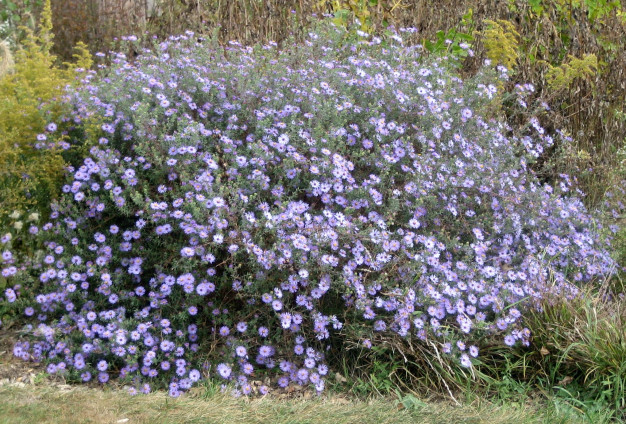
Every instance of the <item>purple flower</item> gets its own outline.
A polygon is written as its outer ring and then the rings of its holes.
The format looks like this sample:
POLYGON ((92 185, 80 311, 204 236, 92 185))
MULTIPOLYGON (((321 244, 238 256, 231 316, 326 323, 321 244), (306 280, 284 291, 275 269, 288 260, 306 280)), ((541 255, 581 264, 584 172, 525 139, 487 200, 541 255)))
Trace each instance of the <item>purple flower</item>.
POLYGON ((460 361, 462 366, 468 368, 470 368, 472 365, 471 361, 468 355, 464 353, 464 354, 461 355, 460 361))
POLYGON ((182 257, 193 257, 195 253, 194 249, 191 247, 185 247, 181 249, 180 253, 182 257))
POLYGON ((231 371, 232 373, 230 366, 224 363, 220 363, 219 365, 218 363, 217 369, 218 373, 222 378, 227 379, 231 376, 231 371))
POLYGON ((473 357, 477 357, 478 355, 478 347, 477 347, 473 345, 469 347, 469 354, 473 357))
POLYGON ((5 290, 5 295, 8 302, 11 303, 15 302, 17 298, 16 294, 14 290, 9 288, 5 290))
POLYGON ((196 382, 200 380, 201 376, 200 372, 198 370, 194 369, 189 372, 189 378, 192 382, 196 382))
POLYGON ((265 345, 264 345, 259 348, 259 353, 262 357, 266 358, 271 356, 273 354, 273 350, 271 346, 265 345))
POLYGON ((511 335, 507 335, 504 339, 504 343, 508 346, 514 346, 516 342, 516 341, 515 337, 511 335))

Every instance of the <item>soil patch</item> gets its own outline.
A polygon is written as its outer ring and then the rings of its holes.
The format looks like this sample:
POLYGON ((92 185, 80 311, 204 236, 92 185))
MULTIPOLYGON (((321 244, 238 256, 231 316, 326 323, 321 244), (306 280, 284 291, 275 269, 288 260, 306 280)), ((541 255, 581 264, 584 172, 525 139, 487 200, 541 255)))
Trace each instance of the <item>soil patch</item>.
POLYGON ((16 331, 0 329, 0 385, 9 384, 33 384, 39 374, 46 369, 40 364, 21 360, 13 355, 13 347, 18 339, 18 334, 16 331))

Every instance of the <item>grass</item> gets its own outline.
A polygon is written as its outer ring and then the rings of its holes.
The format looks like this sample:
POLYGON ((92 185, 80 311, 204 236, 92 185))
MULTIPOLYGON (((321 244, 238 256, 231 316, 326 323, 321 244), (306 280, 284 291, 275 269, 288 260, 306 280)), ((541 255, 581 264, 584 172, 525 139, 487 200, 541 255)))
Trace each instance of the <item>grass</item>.
POLYGON ((527 316, 528 323, 533 332, 534 342, 544 350, 543 358, 537 361, 535 369, 541 369, 546 381, 553 385, 568 378, 580 386, 560 388, 572 392, 587 392, 595 400, 606 402, 615 413, 617 419, 626 419, 626 299, 620 298, 605 300, 601 292, 596 294, 589 292, 578 298, 571 301, 560 299, 546 299, 541 311, 535 311, 527 316))
POLYGON ((457 406, 444 402, 423 402, 410 396, 404 398, 402 402, 380 398, 368 401, 356 401, 334 396, 309 399, 281 399, 270 397, 252 400, 236 399, 205 388, 200 388, 190 394, 177 399, 169 398, 164 392, 132 397, 125 392, 114 389, 99 389, 62 385, 58 386, 42 383, 33 385, 7 384, 0 386, 0 423, 38 424, 111 423, 222 423, 226 424, 255 423, 289 424, 320 423, 346 424, 351 423, 365 424, 400 423, 488 423, 492 424, 569 423, 583 422, 573 410, 556 405, 528 404, 509 404, 500 406, 486 403, 457 406))

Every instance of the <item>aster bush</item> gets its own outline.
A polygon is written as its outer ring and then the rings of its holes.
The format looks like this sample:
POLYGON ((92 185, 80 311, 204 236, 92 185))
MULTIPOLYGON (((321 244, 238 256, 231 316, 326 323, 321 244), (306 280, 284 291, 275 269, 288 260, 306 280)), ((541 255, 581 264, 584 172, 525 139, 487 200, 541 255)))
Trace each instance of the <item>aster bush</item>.
MULTIPOLYGON (((275 44, 244 47, 233 42, 225 48, 189 33, 166 40, 132 60, 119 53, 110 53, 110 66, 90 75, 88 84, 72 93, 74 123, 102 119, 101 133, 76 143, 94 144, 82 163, 71 169, 49 222, 38 228, 47 250, 24 266, 11 251, 11 239, 3 238, 3 277, 15 285, 5 291, 6 301, 22 307, 32 323, 26 329, 32 337, 15 345, 15 356, 48 362, 48 371, 82 381, 120 379, 135 392, 166 386, 175 397, 201 379, 214 376, 244 395, 296 384, 324 390, 329 350, 356 333, 365 349, 376 343, 376 334, 391 334, 418 342, 426 340, 467 368, 481 354, 474 341, 489 333, 510 346, 529 343, 530 332, 520 324, 522 315, 548 292, 574 297, 579 287, 610 272, 613 264, 590 217, 567 176, 553 186, 538 180, 531 166, 554 141, 535 118, 521 128, 511 128, 497 113, 503 98, 497 88, 507 69, 486 67, 464 82, 442 58, 423 57, 419 47, 404 46, 405 29, 383 40, 363 34, 359 43, 344 43, 345 30, 323 23, 303 44, 277 49, 275 44)), ((517 86, 515 95, 523 97, 533 86, 517 86)))

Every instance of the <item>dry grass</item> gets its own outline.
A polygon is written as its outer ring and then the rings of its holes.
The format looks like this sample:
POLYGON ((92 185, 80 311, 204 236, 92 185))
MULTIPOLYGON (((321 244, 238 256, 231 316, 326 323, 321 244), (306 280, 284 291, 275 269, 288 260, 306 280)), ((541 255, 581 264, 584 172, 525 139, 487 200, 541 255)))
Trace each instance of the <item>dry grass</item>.
POLYGON ((14 65, 13 56, 9 45, 6 41, 0 40, 0 78, 11 71, 14 65))
POLYGON ((541 409, 539 405, 496 406, 488 404, 478 405, 453 406, 447 403, 419 403, 419 407, 399 408, 396 401, 381 399, 367 401, 352 401, 337 397, 303 400, 267 398, 252 400, 240 400, 219 394, 207 395, 206 390, 198 390, 195 394, 173 400, 163 393, 132 397, 119 390, 105 390, 42 384, 21 387, 15 384, 0 386, 0 423, 40 424, 49 423, 59 424, 90 423, 232 423, 290 423, 378 424, 387 423, 473 423, 506 424, 574 422, 570 416, 559 414, 552 410, 541 409))

